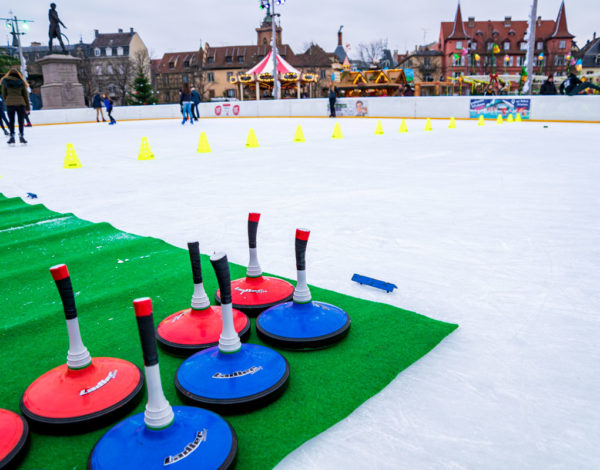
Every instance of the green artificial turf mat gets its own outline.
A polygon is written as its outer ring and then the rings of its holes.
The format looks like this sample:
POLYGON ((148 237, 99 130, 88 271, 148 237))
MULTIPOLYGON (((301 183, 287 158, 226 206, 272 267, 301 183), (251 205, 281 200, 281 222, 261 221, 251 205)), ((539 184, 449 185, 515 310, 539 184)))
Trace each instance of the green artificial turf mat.
MULTIPOLYGON (((67 263, 70 272, 77 303, 82 339, 93 357, 110 356, 126 359, 144 368, 132 303, 133 298, 149 296, 153 299, 155 324, 173 312, 189 307, 193 288, 188 252, 157 239, 124 233, 105 223, 96 224, 79 219, 73 215, 53 212, 41 205, 28 205, 18 198, 7 198, 0 194, 0 378, 0 407, 18 411, 21 394, 36 377, 67 361, 68 339, 61 302, 48 268, 56 264, 67 263)), ((367 301, 311 286, 312 298, 339 306, 351 315, 352 326, 348 337, 334 347, 312 352, 282 352, 289 362, 291 371, 288 389, 280 399, 267 407, 247 414, 226 417, 238 434, 238 469, 270 469, 298 446, 335 424, 389 384, 396 375, 428 352, 457 327, 388 305, 367 301)), ((75 436, 50 436, 33 433, 29 451, 20 469, 84 469, 90 451, 95 443, 112 425, 97 431, 75 436)), ((173 384, 174 373, 182 360, 160 351, 160 365, 165 395, 172 405, 182 404, 173 384)), ((211 297, 218 286, 208 257, 202 255, 205 288, 211 297)), ((231 263, 231 279, 245 276, 245 268, 231 263)), ((259 344, 253 320, 250 342, 259 344)), ((145 395, 135 412, 143 412, 145 395)))

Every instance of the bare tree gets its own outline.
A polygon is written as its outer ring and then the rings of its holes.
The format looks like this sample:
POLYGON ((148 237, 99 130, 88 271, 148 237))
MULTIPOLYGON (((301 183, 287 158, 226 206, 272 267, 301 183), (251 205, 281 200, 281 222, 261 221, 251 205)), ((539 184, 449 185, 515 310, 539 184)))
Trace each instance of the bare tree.
POLYGON ((379 39, 366 44, 364 43, 360 43, 358 49, 360 61, 362 62, 364 66, 368 66, 377 65, 382 58, 385 49, 388 49, 388 39, 379 39))

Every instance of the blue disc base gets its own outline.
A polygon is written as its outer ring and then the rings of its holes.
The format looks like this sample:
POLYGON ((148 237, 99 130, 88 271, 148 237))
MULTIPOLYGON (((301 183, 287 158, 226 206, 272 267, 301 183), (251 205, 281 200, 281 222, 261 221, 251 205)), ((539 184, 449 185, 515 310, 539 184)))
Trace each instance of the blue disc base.
POLYGON ((144 412, 134 415, 124 420, 112 428, 99 440, 90 454, 87 467, 91 470, 138 469, 150 470, 166 468, 173 464, 175 469, 227 469, 234 462, 237 451, 237 438, 234 430, 225 420, 213 412, 193 407, 177 406, 173 408, 175 416, 173 423, 167 428, 160 430, 149 430, 144 423, 144 412))
POLYGON ((248 343, 244 343, 238 352, 230 354, 223 353, 216 347, 199 352, 185 360, 180 366, 175 377, 176 388, 185 398, 205 407, 227 413, 245 412, 261 407, 277 398, 285 389, 289 375, 289 364, 281 354, 264 346, 248 343))
POLYGON ((350 318, 346 312, 340 308, 323 302, 312 301, 307 303, 289 302, 272 307, 260 314, 256 321, 258 336, 263 340, 279 347, 291 349, 311 349, 325 347, 337 342, 347 335, 351 324, 350 318))

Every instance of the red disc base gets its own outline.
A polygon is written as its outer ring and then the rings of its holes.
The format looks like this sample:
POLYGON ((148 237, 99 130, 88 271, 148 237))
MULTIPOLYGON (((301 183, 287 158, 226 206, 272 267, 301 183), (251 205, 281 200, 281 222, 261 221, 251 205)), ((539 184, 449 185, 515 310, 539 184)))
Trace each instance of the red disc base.
MULTIPOLYGON (((180 311, 165 318, 157 327, 157 337, 159 344, 170 352, 180 355, 189 355, 200 350, 218 345, 219 340, 222 330, 222 314, 220 306, 211 306, 203 310, 194 310, 190 308, 180 311)), ((239 310, 233 309, 233 316, 234 328, 242 340, 246 340, 250 333, 250 322, 247 316, 239 310)))
MULTIPOLYGON (((243 311, 248 315, 255 316, 265 309, 283 302, 291 300, 293 296, 294 288, 290 283, 284 280, 271 277, 262 276, 254 278, 249 277, 238 279, 231 282, 233 307, 243 311)), ((220 290, 215 293, 216 301, 220 303, 220 290)))
POLYGON ((75 428, 87 425, 108 415, 126 408, 140 394, 143 384, 143 376, 140 369, 134 364, 119 358, 99 357, 92 359, 92 363, 83 369, 75 370, 69 369, 66 364, 52 369, 38 378, 26 389, 21 400, 21 409, 24 415, 35 424, 46 425, 71 425, 75 428))
POLYGON ((15 464, 21 454, 24 450, 28 439, 29 429, 26 421, 20 415, 8 410, 0 409, 0 468, 6 468, 10 463, 15 464))

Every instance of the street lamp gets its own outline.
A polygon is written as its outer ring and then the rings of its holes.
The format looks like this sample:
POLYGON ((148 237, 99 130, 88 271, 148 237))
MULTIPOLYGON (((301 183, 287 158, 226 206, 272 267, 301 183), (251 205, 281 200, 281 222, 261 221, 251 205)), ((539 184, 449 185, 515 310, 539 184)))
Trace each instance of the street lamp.
MULTIPOLYGON (((29 23, 33 22, 33 20, 20 20, 15 16, 11 18, 0 18, 0 21, 6 21, 6 27, 12 32, 10 33, 13 37, 13 47, 17 47, 19 52, 20 67, 22 76, 25 78, 27 77, 24 57, 22 51, 20 36, 27 33, 23 32, 29 29, 29 23), (19 25, 21 24, 23 31, 19 31, 19 25)), ((12 15, 12 11, 8 12, 12 15)))
POLYGON ((280 14, 275 14, 275 6, 276 4, 280 6, 284 4, 286 0, 260 0, 260 9, 267 9, 268 13, 271 17, 272 27, 272 50, 273 72, 273 98, 278 100, 281 96, 280 85, 277 72, 277 55, 276 30, 275 17, 280 17, 280 14))

